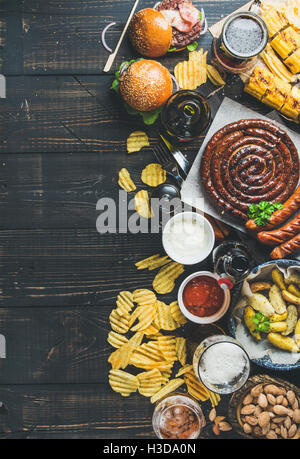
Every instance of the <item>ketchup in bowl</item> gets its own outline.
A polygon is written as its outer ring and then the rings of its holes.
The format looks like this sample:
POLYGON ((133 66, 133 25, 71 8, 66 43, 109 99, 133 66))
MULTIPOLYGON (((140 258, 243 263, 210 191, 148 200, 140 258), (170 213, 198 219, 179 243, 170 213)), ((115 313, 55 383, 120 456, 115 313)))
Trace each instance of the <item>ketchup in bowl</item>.
POLYGON ((219 285, 216 279, 212 277, 204 275, 201 275, 190 280, 184 288, 182 297, 185 308, 192 314, 201 317, 208 317, 216 313, 222 306, 224 302, 224 290, 219 285))

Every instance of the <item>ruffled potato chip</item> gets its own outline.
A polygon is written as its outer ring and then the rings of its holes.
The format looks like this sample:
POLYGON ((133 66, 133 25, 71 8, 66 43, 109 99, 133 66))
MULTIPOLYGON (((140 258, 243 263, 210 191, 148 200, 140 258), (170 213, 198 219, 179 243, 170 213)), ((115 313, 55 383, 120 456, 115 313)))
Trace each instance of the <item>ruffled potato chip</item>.
POLYGON ((191 371, 192 369, 193 371, 193 365, 191 364, 188 364, 184 365, 184 366, 180 368, 175 377, 178 377, 184 375, 186 373, 191 371))
POLYGON ((180 326, 175 321, 172 316, 170 311, 170 307, 163 302, 161 301, 157 301, 157 312, 156 316, 154 320, 154 324, 156 327, 160 327, 160 329, 168 331, 172 331, 178 328, 180 326))
POLYGON ((123 291, 118 294, 118 295, 116 303, 117 307, 117 313, 121 316, 126 315, 131 312, 134 306, 133 301, 133 295, 131 292, 127 291, 123 291))
POLYGON ((184 268, 182 264, 176 262, 172 262, 167 265, 161 268, 157 275, 155 277, 153 281, 153 287, 156 292, 160 294, 164 294, 169 293, 174 289, 175 285, 175 280, 184 272, 184 268))
POLYGON ((184 380, 179 378, 180 379, 174 379, 168 382, 161 390, 151 397, 151 403, 154 403, 162 398, 166 395, 172 392, 182 385, 183 383, 184 385, 184 380))
POLYGON ((128 366, 129 361, 132 354, 142 341, 143 337, 143 333, 137 333, 125 344, 123 344, 120 348, 115 351, 109 356, 108 361, 112 366, 112 368, 117 370, 121 368, 124 369, 128 366))
POLYGON ((127 150, 128 154, 140 151, 143 147, 146 147, 150 146, 149 139, 146 133, 142 131, 135 131, 130 134, 130 135, 127 140, 127 150))
POLYGON ((141 217, 148 218, 152 218, 153 214, 150 204, 148 192, 145 190, 141 190, 136 193, 136 194, 134 198, 135 206, 135 208, 138 213, 141 217))
POLYGON ((136 263, 135 264, 138 270, 148 269, 150 271, 158 268, 163 266, 168 263, 171 262, 170 258, 166 255, 167 256, 162 256, 158 254, 149 257, 136 263))
POLYGON ((170 311, 173 318, 179 325, 183 325, 187 323, 187 319, 186 318, 182 313, 180 309, 177 301, 175 301, 170 304, 170 311))
POLYGON ((128 341, 128 339, 123 335, 112 331, 110 332, 109 332, 107 340, 112 347, 116 348, 120 348, 122 345, 127 343, 128 341))
POLYGON ((129 172, 126 168, 122 168, 119 172, 119 176, 118 183, 121 188, 128 192, 131 192, 136 190, 136 187, 130 176, 129 172))
POLYGON ((176 347, 176 354, 177 358, 179 361, 183 366, 186 364, 187 354, 186 339, 182 337, 177 337, 176 340, 175 349, 176 347))
POLYGON ((177 81, 179 85, 180 89, 194 90, 203 84, 207 82, 206 60, 207 52, 203 53, 203 49, 189 53, 189 61, 180 62, 176 66, 174 70, 174 74, 177 81))
POLYGON ((189 394, 196 399, 201 401, 205 401, 209 399, 209 395, 207 390, 205 387, 196 376, 193 370, 191 370, 191 371, 184 374, 184 380, 186 384, 189 394))
POLYGON ((111 369, 109 373, 109 383, 112 389, 116 392, 121 393, 121 395, 125 397, 129 396, 132 392, 136 392, 138 390, 139 382, 136 376, 121 370, 115 370, 111 369))
POLYGON ((143 170, 141 176, 141 180, 147 185, 152 187, 156 187, 161 184, 165 182, 166 178, 166 171, 162 168, 161 164, 153 163, 151 163, 146 166, 143 170))
POLYGON ((115 308, 111 313, 109 317, 110 324, 112 329, 113 330, 118 333, 124 334, 125 332, 126 334, 129 329, 129 325, 130 315, 128 314, 122 316, 118 314, 117 310, 115 308))
POLYGON ((138 289, 133 292, 133 301, 136 303, 140 306, 149 306, 153 305, 156 301, 156 297, 155 293, 148 289, 138 289))

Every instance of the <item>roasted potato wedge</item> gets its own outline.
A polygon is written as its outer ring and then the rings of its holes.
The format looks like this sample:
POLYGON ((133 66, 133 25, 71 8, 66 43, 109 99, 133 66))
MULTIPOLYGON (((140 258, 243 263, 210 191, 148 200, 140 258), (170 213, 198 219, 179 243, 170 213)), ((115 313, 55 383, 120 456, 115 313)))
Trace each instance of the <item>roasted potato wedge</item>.
POLYGON ((300 298, 293 294, 287 290, 283 290, 282 293, 282 297, 288 302, 293 304, 300 305, 300 298))
POLYGON ((296 272, 293 272, 289 277, 285 279, 285 282, 287 285, 294 284, 300 285, 300 273, 296 272))
POLYGON ((275 313, 270 317, 270 322, 272 323, 285 321, 287 318, 288 314, 287 309, 283 314, 279 314, 275 313))
POLYGON ((278 269, 277 268, 272 270, 272 277, 273 281, 280 289, 281 290, 285 290, 286 288, 286 286, 282 272, 278 269))
POLYGON ((249 297, 249 303, 252 308, 260 312, 267 317, 270 317, 275 312, 274 308, 267 298, 263 295, 259 293, 256 293, 249 297))
POLYGON ((285 333, 282 333, 286 331, 288 326, 287 322, 272 322, 274 323, 270 323, 270 327, 269 332, 276 332, 284 334, 285 333))
POLYGON ((297 307, 294 305, 289 305, 287 309, 288 315, 286 320, 287 326, 286 331, 285 329, 282 333, 283 336, 287 336, 291 334, 294 330, 296 326, 298 318, 298 314, 297 307))
POLYGON ((299 352, 300 350, 300 349, 296 343, 293 339, 289 337, 285 337, 278 333, 272 332, 267 335, 267 338, 271 344, 278 348, 292 352, 299 352))
POLYGON ((286 310, 286 304, 282 296, 280 288, 275 284, 271 287, 271 288, 269 292, 269 298, 270 302, 273 307, 275 312, 278 314, 283 314, 286 310))
POLYGON ((246 306, 244 310, 244 321, 248 329, 253 337, 258 340, 261 340, 261 336, 260 333, 255 331, 256 327, 256 325, 252 320, 255 315, 255 312, 253 308, 249 306, 246 306))
POLYGON ((294 295, 300 298, 300 290, 296 285, 292 284, 289 285, 287 290, 293 294, 294 295))
POLYGON ((272 284, 268 282, 260 281, 256 282, 254 282, 250 284, 250 288, 253 294, 259 291, 268 290, 272 287, 272 284))
POLYGON ((295 329, 295 339, 298 346, 300 346, 300 319, 298 319, 295 329))

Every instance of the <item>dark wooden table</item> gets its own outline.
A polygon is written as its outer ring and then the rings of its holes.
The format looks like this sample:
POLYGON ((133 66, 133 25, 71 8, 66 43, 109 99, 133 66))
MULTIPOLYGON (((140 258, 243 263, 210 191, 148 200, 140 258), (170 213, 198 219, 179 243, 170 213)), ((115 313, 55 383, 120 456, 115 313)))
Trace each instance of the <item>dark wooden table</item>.
MULTIPOLYGON (((7 98, 0 101, 0 332, 6 336, 8 358, 0 360, 0 399, 4 404, 0 410, 0 431, 3 438, 153 438, 151 423, 152 407, 150 402, 137 394, 125 399, 111 391, 107 381, 108 367, 107 358, 111 350, 106 340, 109 329, 108 317, 119 290, 151 287, 153 273, 137 272, 134 265, 136 261, 162 250, 160 235, 107 234, 101 236, 96 230, 96 202, 100 197, 118 197, 117 173, 123 166, 128 168, 139 187, 141 169, 154 159, 149 148, 138 154, 127 155, 125 145, 130 131, 145 128, 139 118, 127 116, 118 99, 110 90, 113 74, 121 62, 136 55, 125 40, 110 75, 101 72, 108 57, 100 42, 100 32, 112 19, 118 22, 109 35, 112 47, 117 41, 134 0, 1 0, 0 5, 0 72, 6 76, 7 98)), ((267 109, 242 93, 242 86, 238 78, 233 78, 225 90, 212 99, 214 114, 225 94, 267 114, 267 109)), ((242 0, 195 2, 204 7, 210 25, 243 4, 242 0)), ((201 138, 185 149, 191 162, 201 143, 201 138)), ((161 60, 171 70, 179 56, 171 55, 161 60)), ((209 33, 199 40, 202 48, 210 49, 211 38, 209 33)), ((157 142, 157 128, 148 128, 152 146, 157 142)), ((200 88, 203 95, 209 94, 214 88, 209 83, 200 88)), ((228 399, 223 398, 218 413, 226 413, 228 399)), ((295 382, 300 373, 280 375, 295 382)), ((154 0, 141 0, 140 8, 153 5, 154 0)), ((261 261, 266 256, 258 249, 257 256, 261 261)), ((165 301, 175 299, 175 290, 165 301)), ((203 409, 210 410, 207 402, 203 409)))

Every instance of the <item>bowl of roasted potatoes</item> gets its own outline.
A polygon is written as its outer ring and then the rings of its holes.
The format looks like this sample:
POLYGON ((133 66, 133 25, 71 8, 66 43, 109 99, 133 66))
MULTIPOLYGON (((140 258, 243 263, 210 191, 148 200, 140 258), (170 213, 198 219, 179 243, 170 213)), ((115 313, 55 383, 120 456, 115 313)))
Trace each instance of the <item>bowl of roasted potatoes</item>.
POLYGON ((229 409, 228 416, 231 424, 239 434, 247 438, 274 439, 300 439, 300 389, 288 382, 278 378, 271 377, 267 375, 256 375, 251 377, 243 387, 232 396, 229 405, 229 409))
POLYGON ((233 302, 231 306, 231 314, 229 318, 229 327, 232 334, 243 346, 254 363, 269 369, 288 371, 300 367, 300 262, 293 260, 283 260, 270 261, 255 267, 245 281, 237 295, 233 295, 233 302))

